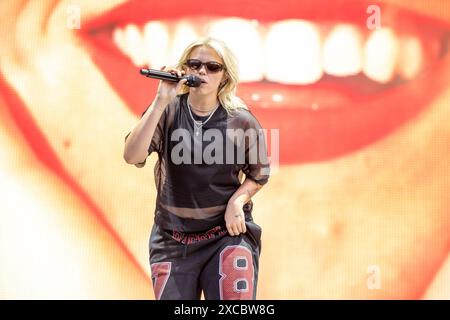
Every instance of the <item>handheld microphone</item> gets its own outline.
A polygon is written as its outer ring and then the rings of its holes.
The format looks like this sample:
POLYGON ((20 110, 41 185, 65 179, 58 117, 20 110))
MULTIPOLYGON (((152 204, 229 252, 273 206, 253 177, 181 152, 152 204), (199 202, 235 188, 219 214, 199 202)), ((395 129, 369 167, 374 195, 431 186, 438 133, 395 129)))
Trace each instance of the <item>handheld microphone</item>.
POLYGON ((178 82, 183 79, 187 79, 186 85, 190 87, 199 87, 203 81, 198 77, 194 75, 191 75, 180 77, 169 72, 151 69, 140 69, 140 74, 150 78, 153 78, 161 80, 176 82, 178 82))

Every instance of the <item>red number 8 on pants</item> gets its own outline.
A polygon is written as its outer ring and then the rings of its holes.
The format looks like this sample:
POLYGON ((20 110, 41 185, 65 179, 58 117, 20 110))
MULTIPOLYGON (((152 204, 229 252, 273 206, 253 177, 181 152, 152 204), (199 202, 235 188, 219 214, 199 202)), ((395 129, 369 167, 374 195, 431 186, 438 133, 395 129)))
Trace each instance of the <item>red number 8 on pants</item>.
POLYGON ((220 296, 221 300, 249 300, 253 299, 254 279, 254 269, 252 255, 251 251, 247 248, 243 246, 235 245, 237 246, 228 246, 224 248, 220 254, 219 269, 219 273, 221 277, 219 281, 220 291, 220 296))

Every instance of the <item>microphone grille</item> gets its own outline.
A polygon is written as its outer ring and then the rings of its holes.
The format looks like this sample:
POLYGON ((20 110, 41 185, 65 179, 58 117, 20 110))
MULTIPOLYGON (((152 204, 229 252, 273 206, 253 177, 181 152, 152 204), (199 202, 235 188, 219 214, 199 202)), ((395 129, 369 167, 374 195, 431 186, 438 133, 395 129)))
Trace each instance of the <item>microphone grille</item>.
POLYGON ((187 85, 191 87, 198 87, 200 86, 202 82, 200 78, 194 75, 189 75, 187 78, 187 85))

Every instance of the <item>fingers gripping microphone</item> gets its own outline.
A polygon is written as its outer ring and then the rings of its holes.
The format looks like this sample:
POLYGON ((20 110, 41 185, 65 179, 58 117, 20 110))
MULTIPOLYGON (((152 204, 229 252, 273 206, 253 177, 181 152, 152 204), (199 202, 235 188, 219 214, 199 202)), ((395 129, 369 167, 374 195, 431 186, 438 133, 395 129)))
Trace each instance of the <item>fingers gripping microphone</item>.
POLYGON ((153 78, 161 80, 176 82, 178 82, 183 79, 187 79, 186 85, 190 87, 199 87, 203 81, 198 77, 194 75, 192 75, 180 77, 169 72, 162 71, 151 69, 140 69, 140 74, 150 78, 153 78))

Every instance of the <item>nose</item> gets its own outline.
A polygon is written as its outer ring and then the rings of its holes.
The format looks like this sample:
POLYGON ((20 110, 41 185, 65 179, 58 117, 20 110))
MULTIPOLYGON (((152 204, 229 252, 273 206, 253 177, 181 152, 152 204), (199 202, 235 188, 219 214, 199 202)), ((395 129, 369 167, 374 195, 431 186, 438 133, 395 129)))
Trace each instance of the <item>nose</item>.
POLYGON ((198 73, 204 75, 206 75, 207 71, 206 69, 206 65, 202 64, 198 70, 198 73))

